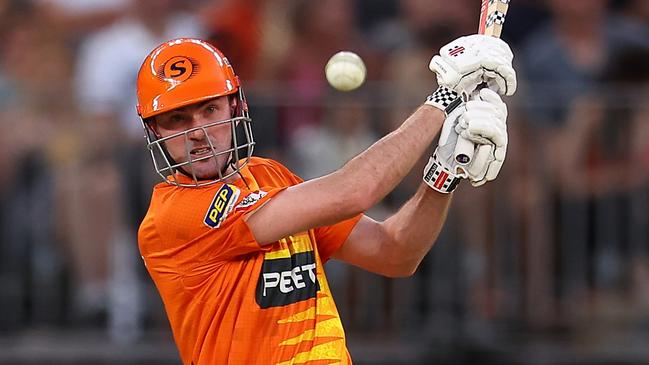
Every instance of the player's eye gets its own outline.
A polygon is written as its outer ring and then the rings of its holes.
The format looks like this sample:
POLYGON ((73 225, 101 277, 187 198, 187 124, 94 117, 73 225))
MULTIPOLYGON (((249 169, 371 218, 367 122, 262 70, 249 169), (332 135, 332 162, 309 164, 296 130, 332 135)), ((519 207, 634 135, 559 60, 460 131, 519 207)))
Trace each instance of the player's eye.
POLYGON ((176 115, 172 115, 169 119, 170 122, 173 123, 179 123, 183 121, 184 121, 185 117, 183 115, 177 114, 176 115))
POLYGON ((217 106, 213 105, 208 105, 205 110, 206 110, 206 113, 211 114, 217 111, 217 106))
POLYGON ((176 128, 184 123, 186 119, 185 115, 178 113, 174 114, 160 118, 158 122, 158 124, 164 128, 168 129, 172 129, 176 128))

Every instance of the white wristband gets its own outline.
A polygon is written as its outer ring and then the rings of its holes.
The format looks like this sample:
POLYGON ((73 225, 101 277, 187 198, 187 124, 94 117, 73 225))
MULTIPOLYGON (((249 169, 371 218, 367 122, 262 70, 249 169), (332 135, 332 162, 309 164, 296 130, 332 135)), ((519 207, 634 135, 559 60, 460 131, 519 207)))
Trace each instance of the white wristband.
POLYGON ((423 172, 423 180, 433 189, 441 193, 450 193, 454 191, 461 179, 448 169, 442 166, 442 164, 437 161, 435 154, 429 160, 423 172))

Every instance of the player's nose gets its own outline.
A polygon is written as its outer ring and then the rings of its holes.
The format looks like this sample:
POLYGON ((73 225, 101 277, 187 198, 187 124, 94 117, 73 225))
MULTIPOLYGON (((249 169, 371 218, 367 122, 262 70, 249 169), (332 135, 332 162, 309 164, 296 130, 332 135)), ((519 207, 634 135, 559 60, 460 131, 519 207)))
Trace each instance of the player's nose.
POLYGON ((193 118, 192 116, 191 122, 189 126, 189 130, 187 133, 188 137, 193 140, 203 140, 206 136, 206 132, 204 128, 201 127, 205 124, 200 120, 201 119, 194 116, 193 118))

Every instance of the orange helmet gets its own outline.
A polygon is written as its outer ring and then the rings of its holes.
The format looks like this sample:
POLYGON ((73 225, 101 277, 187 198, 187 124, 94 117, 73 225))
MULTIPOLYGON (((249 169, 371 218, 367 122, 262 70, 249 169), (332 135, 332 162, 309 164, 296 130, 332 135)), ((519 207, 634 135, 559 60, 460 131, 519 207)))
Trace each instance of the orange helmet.
POLYGON ((251 120, 248 114, 247 103, 238 78, 228 60, 218 49, 204 41, 198 39, 180 38, 163 43, 154 49, 145 59, 139 71, 137 81, 137 111, 141 118, 154 166, 159 175, 167 182, 177 185, 194 187, 212 184, 223 180, 240 171, 250 159, 255 142, 252 135, 251 120), (230 119, 218 121, 161 138, 148 123, 150 117, 188 105, 231 94, 238 98, 237 107, 230 119), (209 140, 208 129, 228 122, 232 129, 232 142, 230 148, 219 150, 209 141, 213 153, 198 159, 192 158, 188 149, 186 161, 175 161, 169 154, 166 148, 167 141, 174 138, 188 139, 188 134, 200 130, 209 140), (193 164, 204 159, 216 158, 223 155, 228 155, 228 161, 216 175, 208 179, 203 178, 199 179, 193 172, 193 164), (193 178, 193 183, 181 183, 177 176, 178 172, 193 178))
POLYGON ((139 70, 137 82, 138 113, 143 119, 180 107, 220 96, 236 93, 240 86, 239 81, 227 59, 219 50, 204 41, 196 39, 181 38, 165 42, 152 51, 147 57, 139 70))

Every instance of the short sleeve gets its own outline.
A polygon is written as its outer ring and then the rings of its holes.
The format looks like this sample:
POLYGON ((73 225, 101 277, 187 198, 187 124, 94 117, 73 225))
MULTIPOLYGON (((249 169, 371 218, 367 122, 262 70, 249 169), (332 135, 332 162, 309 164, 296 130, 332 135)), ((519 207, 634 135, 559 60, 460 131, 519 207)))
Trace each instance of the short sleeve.
POLYGON ((198 265, 213 264, 234 259, 243 255, 266 250, 256 241, 245 220, 246 215, 260 207, 285 188, 280 187, 263 191, 250 192, 231 186, 217 190, 180 190, 164 187, 152 199, 152 204, 138 232, 139 243, 142 255, 149 259, 172 259, 181 270, 192 269, 198 265))
POLYGON ((239 200, 223 223, 217 227, 210 230, 206 236, 205 245, 211 248, 210 256, 218 260, 227 260, 250 253, 266 249, 266 246, 261 246, 256 240, 246 221, 247 215, 260 208, 277 194, 286 188, 278 188, 266 192, 262 191, 250 192, 245 195, 239 200))
POLYGON ((360 214, 352 218, 340 222, 333 225, 321 227, 314 229, 314 234, 316 239, 316 243, 319 255, 323 263, 324 263, 344 244, 352 230, 361 218, 363 214, 360 214))

